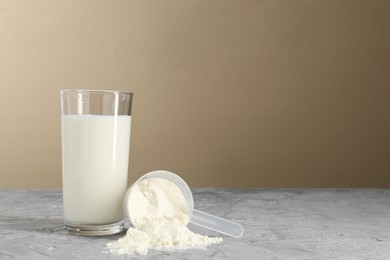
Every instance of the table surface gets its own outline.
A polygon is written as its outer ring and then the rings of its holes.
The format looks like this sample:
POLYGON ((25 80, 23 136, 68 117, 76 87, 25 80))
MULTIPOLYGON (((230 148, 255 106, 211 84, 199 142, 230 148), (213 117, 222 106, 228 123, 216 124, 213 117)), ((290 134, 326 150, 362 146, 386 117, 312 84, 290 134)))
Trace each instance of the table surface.
MULTIPOLYGON (((242 224, 245 230, 243 237, 238 239, 223 236, 223 243, 205 248, 166 252, 151 250, 144 259, 289 259, 390 259, 390 189, 364 189, 342 190, 313 189, 269 190, 259 189, 239 190, 217 189, 193 189, 195 207, 199 209, 231 220, 242 224)), ((62 196, 60 190, 24 190, 0 189, 0 259, 124 259, 139 258, 139 255, 117 256, 103 253, 106 242, 114 241, 125 234, 121 234, 105 237, 86 237, 70 235, 62 227, 62 196)), ((191 229, 199 233, 214 236, 218 234, 190 225, 191 229)))

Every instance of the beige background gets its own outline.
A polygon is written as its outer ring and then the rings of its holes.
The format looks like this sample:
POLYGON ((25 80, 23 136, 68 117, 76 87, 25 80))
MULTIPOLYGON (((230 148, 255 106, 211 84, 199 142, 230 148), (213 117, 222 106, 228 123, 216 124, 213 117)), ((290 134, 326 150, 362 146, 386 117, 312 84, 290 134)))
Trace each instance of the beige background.
POLYGON ((128 90, 135 93, 130 164, 130 182, 149 170, 166 169, 179 173, 191 186, 242 187, 390 187, 390 0, 291 0, 280 1, 220 0, 108 1, 0 0, 0 7, 0 187, 61 188, 60 104, 59 90, 63 88, 87 88, 128 90))

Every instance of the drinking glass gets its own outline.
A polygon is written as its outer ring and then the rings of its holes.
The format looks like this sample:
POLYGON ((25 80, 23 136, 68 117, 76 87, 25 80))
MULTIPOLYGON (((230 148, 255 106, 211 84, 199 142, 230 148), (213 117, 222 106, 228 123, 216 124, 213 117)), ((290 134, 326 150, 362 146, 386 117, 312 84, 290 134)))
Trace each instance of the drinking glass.
POLYGON ((109 235, 121 232, 124 227, 123 200, 127 187, 131 121, 131 109, 133 93, 121 91, 67 89, 61 91, 61 123, 62 145, 62 173, 64 228, 73 234, 94 236, 109 235))

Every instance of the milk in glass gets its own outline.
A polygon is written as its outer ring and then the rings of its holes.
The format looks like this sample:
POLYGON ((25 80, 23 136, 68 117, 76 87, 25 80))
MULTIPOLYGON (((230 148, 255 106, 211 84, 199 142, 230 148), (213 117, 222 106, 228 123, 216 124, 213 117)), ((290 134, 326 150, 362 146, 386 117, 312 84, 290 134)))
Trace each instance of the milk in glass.
POLYGON ((101 224, 114 223, 124 219, 122 205, 123 198, 127 187, 128 163, 130 138, 131 116, 123 115, 116 116, 108 115, 62 115, 62 132, 63 194, 64 218, 68 221, 75 223, 86 224, 101 224))

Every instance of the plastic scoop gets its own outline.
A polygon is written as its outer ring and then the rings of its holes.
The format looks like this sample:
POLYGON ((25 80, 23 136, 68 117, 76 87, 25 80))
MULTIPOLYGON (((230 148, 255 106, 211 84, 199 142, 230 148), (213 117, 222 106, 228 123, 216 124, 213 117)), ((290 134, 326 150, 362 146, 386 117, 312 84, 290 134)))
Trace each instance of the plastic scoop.
POLYGON ((148 173, 144 175, 135 182, 128 190, 125 197, 124 206, 125 212, 127 215, 131 224, 133 224, 131 217, 131 205, 128 205, 128 200, 134 186, 139 182, 146 179, 151 178, 161 178, 169 181, 175 184, 181 191, 187 203, 189 210, 189 222, 196 225, 219 232, 220 233, 233 237, 238 238, 242 236, 244 231, 241 225, 219 217, 194 209, 194 205, 192 193, 189 187, 185 181, 180 177, 172 172, 161 170, 157 170, 148 173))

